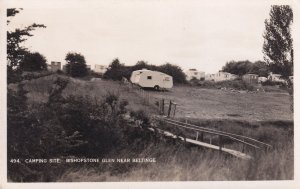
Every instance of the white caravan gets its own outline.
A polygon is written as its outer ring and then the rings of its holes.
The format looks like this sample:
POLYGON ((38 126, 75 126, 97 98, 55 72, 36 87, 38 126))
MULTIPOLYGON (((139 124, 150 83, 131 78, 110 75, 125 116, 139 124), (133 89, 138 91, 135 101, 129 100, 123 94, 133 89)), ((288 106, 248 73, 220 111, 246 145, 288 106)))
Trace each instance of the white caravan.
POLYGON ((140 87, 149 88, 153 88, 157 90, 162 89, 169 89, 173 87, 173 80, 172 76, 170 76, 161 72, 142 69, 144 70, 137 70, 133 72, 130 79, 132 83, 139 85, 140 87))
POLYGON ((147 72, 152 70, 143 69, 141 70, 137 70, 132 72, 130 79, 131 82, 135 84, 138 84, 138 80, 136 80, 137 77, 136 76, 144 72, 147 72))

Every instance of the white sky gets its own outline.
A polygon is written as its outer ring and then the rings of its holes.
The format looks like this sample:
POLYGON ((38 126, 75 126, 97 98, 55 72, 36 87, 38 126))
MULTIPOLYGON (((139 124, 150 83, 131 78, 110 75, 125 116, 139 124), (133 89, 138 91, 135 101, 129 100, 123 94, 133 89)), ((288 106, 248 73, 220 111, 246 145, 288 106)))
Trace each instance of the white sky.
POLYGON ((154 0, 128 0, 118 1, 77 1, 77 4, 68 4, 69 0, 54 4, 31 5, 24 4, 24 10, 12 20, 9 28, 29 25, 34 22, 46 25, 46 29, 37 29, 32 37, 25 44, 30 50, 39 52, 45 56, 48 61, 60 61, 64 63, 65 54, 70 51, 83 53, 88 64, 92 65, 97 64, 108 65, 113 59, 118 57, 120 61, 128 65, 133 65, 139 60, 144 60, 151 64, 159 65, 168 62, 180 66, 184 69, 193 68, 209 73, 218 72, 227 61, 234 60, 248 60, 252 61, 263 60, 262 48, 263 42, 264 20, 269 17, 270 4, 257 1, 239 1, 234 3, 218 1, 191 1, 168 0, 164 1, 154 0))

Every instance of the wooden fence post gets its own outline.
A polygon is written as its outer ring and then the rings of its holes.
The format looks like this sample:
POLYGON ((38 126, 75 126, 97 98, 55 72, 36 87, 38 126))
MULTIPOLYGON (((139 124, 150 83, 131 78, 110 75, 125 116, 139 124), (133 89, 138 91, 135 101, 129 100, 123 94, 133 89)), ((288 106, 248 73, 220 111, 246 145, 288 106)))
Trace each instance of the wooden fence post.
MULTIPOLYGON (((243 142, 242 146, 242 151, 244 154, 245 149, 245 145, 243 142)), ((245 139, 243 139, 243 141, 244 143, 245 139)))
POLYGON ((168 112, 168 117, 170 117, 171 109, 172 105, 172 101, 170 100, 168 112))
POLYGON ((198 137, 199 133, 197 131, 196 135, 196 139, 198 142, 198 137))
POLYGON ((204 134, 205 133, 201 132, 200 137, 200 141, 203 142, 204 140, 204 134))
POLYGON ((222 148, 223 142, 222 137, 223 136, 219 135, 219 152, 223 151, 222 150, 222 148))
POLYGON ((174 105, 174 110, 173 117, 175 117, 176 108, 177 104, 176 103, 172 105, 174 105))
POLYGON ((164 112, 164 99, 162 99, 162 115, 166 114, 164 112))

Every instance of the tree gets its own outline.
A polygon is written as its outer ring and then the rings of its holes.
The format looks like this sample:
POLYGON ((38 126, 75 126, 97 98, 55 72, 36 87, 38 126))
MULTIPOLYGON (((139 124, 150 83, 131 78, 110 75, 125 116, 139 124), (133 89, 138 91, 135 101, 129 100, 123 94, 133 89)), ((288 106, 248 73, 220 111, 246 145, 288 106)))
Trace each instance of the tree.
POLYGON ((175 83, 186 83, 186 76, 183 71, 179 66, 170 64, 171 63, 167 63, 158 67, 158 71, 162 72, 169 75, 173 77, 174 84, 175 83))
POLYGON ((113 60, 109 66, 108 70, 106 72, 105 71, 104 78, 115 80, 120 80, 123 78, 121 77, 126 77, 126 79, 128 68, 123 65, 125 64, 121 64, 118 58, 117 58, 113 60))
POLYGON ((222 71, 238 75, 242 76, 243 75, 250 72, 250 71, 252 67, 252 63, 250 61, 246 60, 244 61, 233 61, 227 62, 225 66, 223 66, 222 71))
MULTIPOLYGON (((33 24, 24 28, 17 28, 11 31, 9 29, 7 32, 7 82, 9 83, 13 82, 18 81, 20 80, 22 71, 19 66, 22 61, 24 60, 25 54, 29 52, 27 48, 21 44, 34 34, 30 33, 37 28, 46 28, 46 26, 45 25, 33 23, 33 24)), ((21 11, 23 9, 17 9, 13 8, 11 9, 7 9, 7 17, 9 18, 13 17, 21 11)), ((8 18, 7 23, 8 26, 11 21, 8 18)))
POLYGON ((47 65, 46 63, 47 61, 45 57, 39 53, 37 52, 34 53, 28 52, 26 53, 25 53, 23 61, 21 61, 19 66, 21 70, 26 71, 40 71, 45 70, 47 69, 47 65))
POLYGON ((293 21, 293 12, 290 6, 286 5, 273 5, 270 10, 269 19, 265 20, 265 31, 263 36, 264 38, 263 51, 265 60, 270 67, 271 71, 275 73, 281 74, 283 78, 287 79, 289 75, 293 75, 293 41, 291 35, 291 30, 290 26, 293 21))
POLYGON ((225 66, 223 66, 222 71, 241 76, 248 73, 257 74, 257 75, 267 77, 269 72, 270 72, 268 67, 266 63, 262 61, 257 61, 253 63, 247 60, 245 61, 233 61, 227 62, 225 66))
POLYGON ((270 71, 266 63, 267 62, 261 61, 257 61, 253 63, 249 73, 253 73, 263 77, 267 77, 270 71))
MULTIPOLYGON (((26 47, 22 46, 22 43, 28 39, 28 37, 34 36, 31 32, 37 28, 46 28, 46 26, 45 25, 33 23, 33 24, 22 29, 18 28, 17 28, 12 31, 7 31, 7 55, 8 61, 7 65, 9 70, 15 70, 19 68, 19 64, 23 59, 26 53, 28 53, 28 49, 26 47)), ((7 17, 13 17, 21 11, 23 9, 18 9, 12 8, 14 9, 7 9, 7 17)), ((9 19, 7 22, 8 26, 10 22, 10 20, 9 19)))
POLYGON ((142 61, 138 61, 133 67, 132 65, 132 69, 133 71, 143 69, 148 69, 149 67, 148 63, 146 61, 140 60, 142 61))
POLYGON ((66 59, 67 64, 66 66, 66 70, 67 74, 73 77, 81 77, 86 76, 88 72, 85 59, 84 56, 79 53, 73 53, 69 52, 66 56, 65 61, 66 59))

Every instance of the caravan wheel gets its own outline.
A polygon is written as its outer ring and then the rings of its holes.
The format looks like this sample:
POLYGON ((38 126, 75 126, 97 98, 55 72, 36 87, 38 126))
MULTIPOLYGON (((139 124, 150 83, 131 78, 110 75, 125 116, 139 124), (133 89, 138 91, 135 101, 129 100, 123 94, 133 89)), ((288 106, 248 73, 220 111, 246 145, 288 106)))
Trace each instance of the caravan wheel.
POLYGON ((154 85, 154 89, 158 91, 160 90, 160 88, 157 84, 155 87, 154 85))

